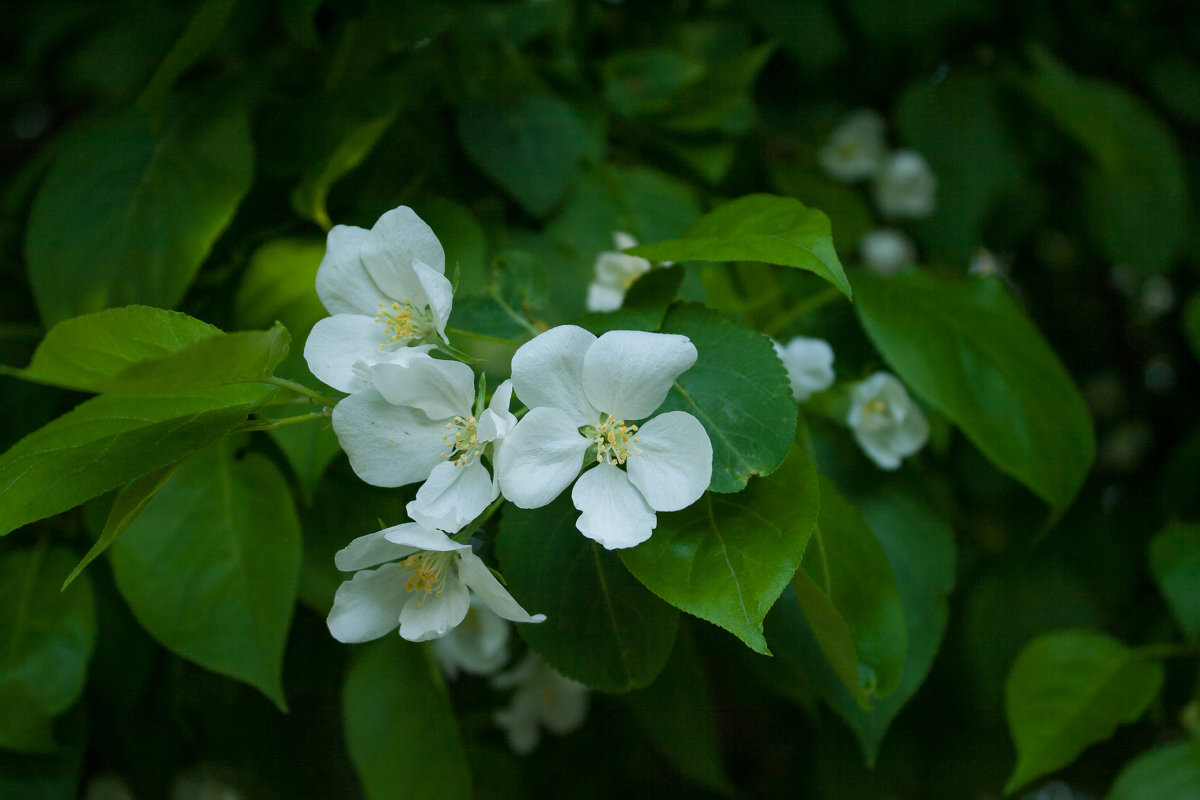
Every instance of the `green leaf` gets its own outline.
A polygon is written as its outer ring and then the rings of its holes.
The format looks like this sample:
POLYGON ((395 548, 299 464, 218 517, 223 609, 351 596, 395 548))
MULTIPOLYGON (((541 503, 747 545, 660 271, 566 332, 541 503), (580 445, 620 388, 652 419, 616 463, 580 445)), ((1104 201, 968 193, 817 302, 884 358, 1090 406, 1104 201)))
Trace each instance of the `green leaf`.
POLYGON ((326 207, 327 197, 334 184, 341 178, 362 163, 394 121, 398 112, 393 109, 375 118, 370 119, 351 129, 321 161, 306 171, 300 183, 291 193, 291 203, 297 213, 327 229, 332 226, 326 207))
POLYGON ((1200 642, 1200 524, 1175 524, 1158 533, 1150 542, 1149 551, 1151 569, 1160 590, 1170 605, 1185 636, 1192 642, 1200 642))
POLYGON ((661 332, 687 335, 698 350, 698 362, 679 377, 659 412, 682 410, 692 414, 703 424, 713 445, 713 468, 710 489, 716 492, 739 492, 753 475, 768 475, 786 459, 794 435, 797 411, 784 370, 768 338, 698 305, 674 306, 662 323, 661 332))
POLYGON ((87 401, 21 440, 0 458, 0 534, 5 534, 22 525, 64 511, 143 475, 177 461, 225 436, 275 395, 272 386, 233 385, 170 395, 144 396, 104 395, 87 401))
POLYGON ((1176 52, 1165 54, 1152 64, 1146 76, 1149 87, 1158 100, 1184 121, 1194 124, 1200 123, 1200 66, 1183 54, 1176 52))
POLYGON ((1096 447, 1089 411, 1065 369, 1035 327, 1015 305, 997 280, 955 282, 914 271, 886 279, 864 273, 857 277, 859 318, 872 343, 910 388, 956 424, 987 457, 1051 505, 1055 519, 1071 504, 1086 476, 1096 447))
POLYGON ((745 126, 741 119, 753 120, 753 109, 750 97, 755 81, 775 48, 774 43, 768 42, 742 53, 714 61, 708 65, 704 76, 696 82, 683 86, 673 99, 671 107, 660 119, 661 126, 667 130, 694 133, 724 128, 740 129, 745 126))
POLYGON ((450 700, 426 645, 416 645, 391 635, 362 649, 346 675, 342 709, 347 748, 368 800, 407 800, 421 786, 448 800, 470 800, 471 779, 450 700))
POLYGON ((530 613, 546 613, 545 623, 516 626, 519 633, 555 670, 590 687, 606 691, 621 691, 650 685, 669 658, 678 625, 678 612, 649 592, 630 575, 616 555, 586 538, 574 526, 579 513, 574 507, 566 491, 556 501, 540 509, 524 510, 508 504, 503 511, 496 548, 510 592, 530 613))
MULTIPOLYGON (((888 696, 897 686, 905 661, 907 646, 907 632, 898 589, 887 556, 862 516, 841 494, 831 480, 820 476, 820 511, 811 544, 804 555, 803 568, 845 621, 852 637, 858 665, 854 676, 855 684, 846 687, 856 694, 859 687, 866 696, 888 696)), ((844 648, 839 648, 831 660, 835 667, 845 658, 844 648)), ((810 623, 821 642, 821 628, 810 619, 810 623)), ((799 598, 805 598, 800 588, 795 587, 799 598)))
POLYGON ((1187 190, 1182 159, 1170 129, 1130 92, 1106 82, 1076 77, 1043 50, 1032 53, 1039 71, 1027 81, 1027 90, 1032 100, 1090 155, 1092 162, 1083 175, 1083 212, 1093 234, 1111 259, 1146 275, 1168 268, 1184 246, 1187 229, 1187 190))
POLYGON ((581 173, 585 162, 599 158, 600 136, 572 107, 557 97, 547 94, 529 94, 503 106, 485 98, 465 104, 459 111, 459 138, 466 153, 485 174, 503 187, 524 210, 536 217, 544 217, 560 204, 581 173))
POLYGON ((224 230, 251 181, 254 159, 245 110, 205 106, 178 116, 159 134, 153 133, 149 119, 134 109, 75 131, 62 145, 32 207, 26 239, 26 255, 32 287, 42 318, 49 325, 86 312, 135 303, 171 308, 179 302, 219 234, 224 230))
POLYGON ((1079 630, 1049 633, 1034 640, 1023 649, 1010 671, 1006 689, 1006 714, 1018 754, 1017 765, 1004 790, 1007 794, 1038 777, 1069 764, 1090 745, 1110 738, 1119 724, 1135 722, 1157 695, 1164 677, 1160 664, 1140 659, 1137 653, 1108 635, 1079 630))
POLYGON ((679 512, 658 514, 658 527, 648 541, 620 553, 625 565, 646 587, 676 607, 730 631, 758 653, 770 654, 762 632, 763 620, 798 567, 815 524, 818 504, 817 474, 805 451, 795 446, 786 461, 772 475, 750 482, 745 491, 732 495, 707 494, 689 508, 679 512))
POLYGON ((605 93, 609 103, 618 114, 632 118, 665 113, 672 107, 675 93, 701 80, 707 70, 703 62, 686 54, 668 49, 647 50, 618 52, 606 59, 602 67, 605 93))
POLYGON ((864 235, 878 225, 863 193, 853 186, 837 181, 818 171, 815 165, 785 164, 773 165, 770 176, 772 185, 778 193, 800 199, 811 207, 818 208, 828 216, 832 229, 832 237, 836 249, 843 259, 856 260, 860 243, 864 235))
POLYGON ((185 391, 268 377, 288 353, 291 337, 287 329, 280 324, 266 331, 249 331, 229 333, 197 342, 170 356, 133 365, 114 378, 107 391, 138 394, 185 391))
POLYGON ((1200 758, 1196 753, 1194 745, 1188 742, 1177 742, 1139 755, 1127 764, 1118 775, 1106 800, 1193 800, 1200 797, 1200 758))
POLYGON ((1183 327, 1187 342, 1196 358, 1200 358, 1200 292, 1195 292, 1189 298, 1183 310, 1182 317, 1183 327))
POLYGON ((627 252, 654 261, 756 261, 805 269, 829 281, 849 298, 852 290, 834 248, 829 220, 821 211, 807 207, 795 199, 763 194, 743 196, 720 207, 701 218, 678 239, 639 246, 627 252))
MULTIPOLYGON (((870 709, 870 696, 863 685, 853 634, 848 624, 828 595, 805 570, 798 570, 791 581, 791 586, 800 610, 823 656, 841 684, 854 697, 855 707, 870 709)), ((820 676, 809 676, 824 691, 826 698, 837 697, 836 690, 830 686, 822 686, 820 676)))
POLYGON ((40 753, 56 748, 50 727, 52 719, 70 708, 80 696, 97 634, 92 588, 86 578, 65 592, 58 591, 58 576, 69 570, 74 558, 70 550, 42 543, 33 549, 17 550, 0 556, 0 709, 0 747, 40 753))
POLYGON ((250 683, 285 710, 281 678, 283 652, 297 592, 301 558, 301 531, 286 482, 271 462, 255 452, 235 461, 228 440, 195 454, 176 471, 109 551, 118 587, 141 625, 169 650, 208 669, 250 683))
POLYGON ((182 74, 218 41, 235 4, 234 0, 207 0, 196 12, 188 26, 156 70, 149 83, 138 98, 138 106, 148 114, 154 116, 161 114, 168 92, 182 74))

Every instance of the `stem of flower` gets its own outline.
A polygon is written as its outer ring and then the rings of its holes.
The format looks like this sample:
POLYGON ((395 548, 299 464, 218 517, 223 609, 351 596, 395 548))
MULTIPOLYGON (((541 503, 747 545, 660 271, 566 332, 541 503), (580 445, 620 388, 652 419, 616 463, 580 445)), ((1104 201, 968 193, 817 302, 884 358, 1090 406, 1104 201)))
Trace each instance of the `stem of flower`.
POLYGON ((473 339, 501 344, 516 348, 524 343, 500 337, 493 336, 455 328, 446 328, 447 335, 456 337, 460 336, 473 339))
POLYGON ((238 382, 247 383, 265 383, 277 386, 307 398, 315 404, 330 408, 335 407, 339 401, 328 397, 300 383, 287 379, 274 376, 243 380, 238 382))
POLYGON ((499 509, 503 503, 505 498, 501 496, 495 499, 480 515, 459 532, 450 537, 455 541, 464 544, 468 542, 473 533, 485 524, 499 509))
POLYGON ((839 289, 829 286, 793 306, 770 322, 765 329, 766 334, 773 336, 797 319, 811 313, 833 301, 843 296, 839 289))
POLYGON ((493 290, 491 296, 506 314, 519 325, 536 337, 541 331, 530 322, 523 316, 516 311, 506 302, 500 297, 498 292, 493 290))
POLYGON ((245 422, 235 430, 241 432, 266 431, 275 430, 289 426, 328 418, 331 414, 328 410, 279 419, 261 419, 245 422))

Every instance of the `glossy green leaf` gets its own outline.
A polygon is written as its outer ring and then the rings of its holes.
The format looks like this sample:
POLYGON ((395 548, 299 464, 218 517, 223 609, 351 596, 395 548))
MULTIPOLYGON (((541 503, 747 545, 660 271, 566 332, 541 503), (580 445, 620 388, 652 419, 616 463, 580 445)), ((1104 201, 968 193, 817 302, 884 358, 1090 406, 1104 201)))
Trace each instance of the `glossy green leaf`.
POLYGON ((1200 642, 1200 524, 1176 524, 1158 533, 1150 543, 1149 554, 1151 569, 1159 588, 1171 607, 1185 636, 1192 642, 1200 642))
POLYGON ((1071 504, 1086 476, 1096 447, 1090 414, 1076 386, 1042 336, 1010 298, 1001 283, 989 279, 958 283, 915 271, 885 279, 864 273, 856 281, 858 296, 855 306, 865 331, 884 358, 912 390, 954 422, 987 457, 1050 504, 1056 518, 1071 504))
POLYGON ((661 332, 687 335, 698 350, 698 361, 678 379, 658 413, 679 409, 692 414, 704 425, 713 446, 713 466, 710 490, 718 492, 739 492, 753 475, 770 475, 788 455, 796 424, 797 412, 785 372, 768 338, 697 305, 683 305, 672 308, 662 323, 661 332))
POLYGON ((154 133, 148 118, 135 109, 75 131, 62 145, 32 207, 26 239, 26 256, 32 288, 43 319, 48 325, 87 312, 134 303, 171 307, 178 304, 220 232, 225 228, 250 185, 253 169, 253 153, 245 110, 203 106, 174 118, 159 135, 154 133))
POLYGON ((280 324, 266 331, 246 331, 229 333, 199 341, 161 359, 141 362, 131 366, 112 379, 107 391, 124 394, 141 394, 185 391, 269 377, 288 352, 291 338, 287 329, 280 324))
POLYGON ((1042 50, 1033 52, 1039 70, 1026 83, 1029 95, 1062 129, 1085 149, 1093 162, 1083 176, 1083 212, 1093 235, 1111 260, 1125 265, 1146 275, 1169 267, 1184 245, 1187 228, 1188 197, 1182 158, 1170 130, 1140 100, 1122 88, 1103 81, 1077 77, 1042 50))
POLYGON ((91 585, 86 578, 65 591, 59 592, 59 576, 69 571, 75 555, 62 547, 41 545, 31 549, 12 551, 0 556, 0 709, 0 748, 37 752, 50 751, 56 747, 51 731, 51 721, 73 705, 82 692, 96 636, 96 624, 91 585))
POLYGON ((566 491, 556 501, 540 509, 526 510, 506 505, 500 524, 496 551, 511 594, 531 613, 545 613, 549 619, 542 623, 516 626, 519 633, 557 672, 593 688, 608 691, 621 691, 650 685, 669 659, 678 624, 678 612, 649 592, 628 573, 618 556, 583 536, 574 525, 579 514, 566 491))
POLYGON ((176 462, 226 435, 275 395, 272 386, 234 385, 168 395, 103 395, 87 401, 26 437, 0 457, 0 535, 27 523, 64 511, 122 485, 146 473, 176 462))
POLYGON ((286 482, 271 461, 254 452, 237 461, 227 441, 195 454, 176 471, 109 550, 118 587, 140 623, 167 649, 202 666, 257 687, 281 708, 285 707, 281 678, 283 652, 297 592, 301 558, 301 531, 286 482))
MULTIPOLYGON (((856 707, 870 709, 870 697, 862 683, 853 632, 827 593, 804 569, 797 571, 792 580, 791 585, 796 602, 821 653, 844 688, 853 696, 856 707)), ((812 678, 817 686, 825 690, 826 697, 838 695, 832 686, 825 686, 819 677, 812 678)))
POLYGON ((465 151, 480 169, 509 193, 526 212, 542 218, 559 205, 579 177, 586 162, 598 158, 601 140, 591 125, 563 100, 548 94, 529 94, 502 106, 483 98, 469 103, 459 110, 459 137, 465 151))
POLYGON ((1135 722, 1157 695, 1164 677, 1160 664, 1141 659, 1137 653, 1108 635, 1080 630, 1068 630, 1042 635, 1024 648, 1009 673, 1006 691, 1006 714, 1018 754, 1017 765, 1004 790, 1010 792, 1038 777, 1071 763, 1085 748, 1112 736, 1119 724, 1135 722))
POLYGON ((756 261, 805 269, 831 282, 847 297, 851 297, 851 289, 834 248, 829 220, 821 211, 807 207, 796 199, 755 193, 727 203, 701 218, 678 239, 639 246, 627 251, 653 261, 756 261))
POLYGON ((1139 755, 1127 764, 1118 775, 1106 800, 1193 800, 1200 797, 1200 759, 1193 744, 1185 741, 1167 745, 1139 755))
POLYGON ((449 696, 427 645, 412 644, 392 635, 370 645, 357 656, 345 678, 342 712, 347 747, 367 800, 408 800, 419 787, 436 787, 436 796, 450 800, 470 800, 471 779, 449 696))
POLYGON ((646 587, 676 607, 730 631, 758 653, 770 654, 762 632, 763 620, 798 567, 813 530, 819 504, 816 471, 803 449, 794 446, 784 464, 769 476, 752 481, 743 492, 729 495, 707 494, 689 508, 679 512, 658 514, 658 526, 649 540, 620 554, 626 566, 646 587))

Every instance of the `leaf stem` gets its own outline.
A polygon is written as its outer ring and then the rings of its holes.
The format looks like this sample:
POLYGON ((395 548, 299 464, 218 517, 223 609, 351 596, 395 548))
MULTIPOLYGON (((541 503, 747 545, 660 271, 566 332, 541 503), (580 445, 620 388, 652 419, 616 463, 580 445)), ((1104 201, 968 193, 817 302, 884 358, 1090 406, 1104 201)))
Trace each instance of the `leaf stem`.
POLYGON ((315 411, 308 414, 276 419, 264 418, 246 422, 239 426, 235 431, 241 433, 259 431, 268 431, 275 430, 293 425, 315 421, 327 418, 331 416, 329 409, 322 411, 315 411))
POLYGON ((766 334, 773 336, 797 319, 811 313, 844 295, 835 287, 829 286, 797 303, 769 323, 765 329, 766 334))
POLYGON ((506 314, 515 322, 536 337, 541 331, 524 317, 516 311, 504 300, 500 296, 498 291, 492 290, 491 296, 506 314))
POLYGON ((298 382, 275 376, 270 376, 261 378, 250 379, 239 382, 254 383, 265 383, 279 387, 308 398, 316 404, 329 408, 335 407, 339 401, 328 397, 298 382))
POLYGON ((503 496, 499 496, 475 519, 459 532, 450 537, 455 541, 464 544, 469 541, 471 535, 489 520, 503 504, 505 499, 503 496))

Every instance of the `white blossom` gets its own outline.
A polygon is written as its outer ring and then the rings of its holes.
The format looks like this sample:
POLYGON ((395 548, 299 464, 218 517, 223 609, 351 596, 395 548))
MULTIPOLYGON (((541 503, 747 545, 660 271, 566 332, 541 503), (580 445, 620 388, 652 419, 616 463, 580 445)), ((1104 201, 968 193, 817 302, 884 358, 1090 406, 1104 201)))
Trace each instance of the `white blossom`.
POLYGON ((327 250, 316 275, 316 291, 331 316, 317 322, 306 341, 304 355, 313 374, 327 385, 344 392, 354 392, 365 386, 356 366, 391 361, 409 347, 446 341, 445 326, 451 310, 453 290, 445 272, 444 250, 430 228, 409 207, 401 206, 382 215, 370 231, 352 226, 335 226, 327 236, 327 250))
POLYGON ((489 608, 477 595, 472 595, 467 613, 462 622, 445 636, 434 641, 434 651, 443 672, 450 679, 456 678, 460 670, 473 675, 490 675, 502 668, 508 659, 508 646, 510 635, 510 625, 489 608))
POLYGON ((811 395, 829 388, 834 383, 835 375, 833 368, 834 354, 829 344, 821 339, 796 336, 785 345, 773 340, 773 345, 777 354, 785 367, 794 399, 799 402, 807 401, 811 395))
POLYGON ((537 336, 519 349, 512 360, 513 389, 530 410, 506 439, 495 461, 503 495, 522 509, 547 505, 575 480, 572 500, 581 513, 576 526, 583 534, 610 549, 630 547, 648 539, 657 521, 656 512, 681 510, 696 501, 710 484, 713 448, 706 431, 695 417, 683 411, 666 412, 638 425, 661 405, 676 378, 695 363, 697 350, 686 336, 630 331, 611 331, 598 338, 577 326, 559 326, 537 336), (575 481, 589 452, 593 465, 575 481))
POLYGON ((916 262, 916 249, 911 239, 901 231, 890 228, 881 228, 869 232, 862 237, 859 244, 859 249, 865 264, 874 273, 883 276, 891 276, 902 268, 916 262))
POLYGON ((910 150, 898 150, 889 156, 878 176, 874 188, 874 199, 879 210, 886 218, 917 218, 927 216, 933 212, 936 206, 937 179, 924 158, 917 152, 910 150))
POLYGON ((852 113, 834 130, 826 144, 818 153, 818 163, 831 177, 846 182, 872 178, 878 173, 886 154, 885 121, 878 113, 868 109, 862 109, 852 113))
POLYGON ((499 689, 517 688, 508 707, 493 714, 495 723, 505 730, 510 745, 517 754, 526 755, 534 751, 540 740, 542 726, 557 735, 563 735, 581 727, 586 717, 588 700, 586 687, 563 676, 551 668, 535 652, 529 651, 525 657, 515 668, 492 679, 492 686, 499 689))
POLYGON ((879 467, 889 470, 898 469, 902 459, 917 452, 928 440, 929 426, 923 414, 913 401, 902 383, 892 373, 878 372, 856 385, 852 393, 852 403, 847 421, 862 449, 879 467))
POLYGON ((636 239, 627 233, 615 231, 614 236, 615 251, 606 251, 599 254, 594 262, 595 278, 588 287, 586 306, 589 311, 598 312, 614 311, 621 307, 626 293, 636 280, 651 269, 652 265, 647 259, 625 254, 619 251, 638 245, 636 239))
POLYGON ((469 590, 473 590, 496 615, 515 622, 543 622, 545 615, 529 615, 510 595, 471 548, 450 538, 445 532, 409 522, 357 538, 335 555, 335 564, 341 571, 357 571, 353 578, 339 586, 326 623, 335 639, 348 643, 366 642, 385 635, 399 626, 400 636, 409 641, 424 641, 442 637, 464 620, 470 604, 469 590))

